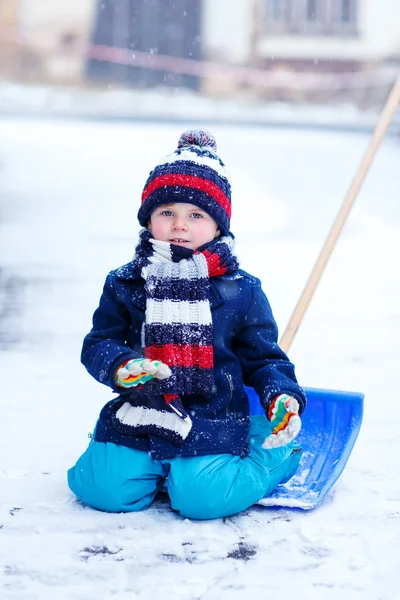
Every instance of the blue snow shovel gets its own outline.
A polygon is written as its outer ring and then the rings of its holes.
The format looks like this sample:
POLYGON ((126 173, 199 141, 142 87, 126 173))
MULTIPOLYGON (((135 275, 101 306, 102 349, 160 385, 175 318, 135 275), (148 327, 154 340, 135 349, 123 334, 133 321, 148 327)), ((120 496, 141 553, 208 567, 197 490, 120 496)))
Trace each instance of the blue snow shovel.
MULTIPOLYGON (((334 484, 344 469, 360 430, 363 412, 363 393, 305 388, 308 404, 302 416, 302 429, 297 439, 304 451, 297 474, 286 484, 280 486, 268 497, 263 499, 258 503, 265 506, 298 508, 308 510, 317 507, 334 484)), ((280 342, 280 347, 287 352, 298 329, 361 186, 378 148, 387 130, 400 102, 400 77, 395 84, 387 100, 368 147, 335 220, 280 342)), ((247 388, 252 415, 265 414, 254 390, 247 388)))
MULTIPOLYGON (((335 391, 312 388, 305 388, 307 399, 307 407, 302 416, 302 429, 295 441, 304 449, 299 468, 295 476, 286 484, 278 486, 271 495, 263 499, 258 503, 264 506, 297 508, 305 510, 309 510, 317 507, 332 487, 344 469, 358 435, 361 426, 363 410, 363 394, 354 392, 335 391)), ((251 415, 266 415, 253 388, 246 388, 250 403, 251 415)))

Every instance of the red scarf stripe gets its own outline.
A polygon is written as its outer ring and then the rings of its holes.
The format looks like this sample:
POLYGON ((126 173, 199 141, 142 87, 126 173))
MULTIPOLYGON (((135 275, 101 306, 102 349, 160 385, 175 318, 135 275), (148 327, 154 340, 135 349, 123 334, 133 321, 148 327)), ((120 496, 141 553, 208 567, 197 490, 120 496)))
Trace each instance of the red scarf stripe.
POLYGON ((177 394, 164 394, 164 398, 169 405, 172 401, 179 399, 179 395, 177 394))
POLYGON ((227 272, 226 265, 221 263, 221 258, 218 254, 209 252, 208 250, 203 250, 202 253, 205 256, 208 268, 209 276, 211 277, 223 275, 227 272))
POLYGON ((213 362, 213 349, 212 345, 208 346, 190 345, 183 345, 167 344, 162 346, 154 345, 145 348, 145 357, 154 360, 159 360, 170 366, 179 367, 196 367, 204 369, 212 369, 214 365, 213 362))
POLYGON ((209 180, 200 178, 201 177, 172 173, 162 175, 152 180, 143 191, 142 198, 142 204, 156 189, 167 186, 182 186, 196 189, 205 193, 212 197, 223 209, 227 214, 230 219, 231 215, 231 204, 228 198, 218 186, 209 180))

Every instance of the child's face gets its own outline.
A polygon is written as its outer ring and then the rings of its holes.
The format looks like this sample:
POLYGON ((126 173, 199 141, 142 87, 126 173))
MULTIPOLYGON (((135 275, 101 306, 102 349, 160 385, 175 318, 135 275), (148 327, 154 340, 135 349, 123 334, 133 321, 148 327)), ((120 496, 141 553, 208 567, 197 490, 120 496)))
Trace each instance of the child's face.
POLYGON ((158 207, 152 212, 148 228, 156 240, 167 242, 194 250, 211 241, 220 235, 220 231, 215 221, 206 213, 198 207, 194 205, 186 203, 172 203, 162 205, 158 207))

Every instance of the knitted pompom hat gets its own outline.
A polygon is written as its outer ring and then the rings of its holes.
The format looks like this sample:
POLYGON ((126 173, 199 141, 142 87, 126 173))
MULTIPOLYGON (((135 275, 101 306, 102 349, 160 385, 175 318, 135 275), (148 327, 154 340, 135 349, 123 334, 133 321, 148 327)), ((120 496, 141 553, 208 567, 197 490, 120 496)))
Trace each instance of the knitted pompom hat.
POLYGON ((217 154, 217 145, 215 139, 211 133, 201 130, 188 130, 180 136, 177 149, 171 154, 167 156, 151 171, 144 188, 142 195, 142 203, 138 213, 138 220, 143 227, 147 227, 152 211, 159 205, 178 202, 193 204, 205 211, 215 220, 223 235, 228 234, 230 228, 231 206, 231 187, 225 172, 224 164, 217 154))

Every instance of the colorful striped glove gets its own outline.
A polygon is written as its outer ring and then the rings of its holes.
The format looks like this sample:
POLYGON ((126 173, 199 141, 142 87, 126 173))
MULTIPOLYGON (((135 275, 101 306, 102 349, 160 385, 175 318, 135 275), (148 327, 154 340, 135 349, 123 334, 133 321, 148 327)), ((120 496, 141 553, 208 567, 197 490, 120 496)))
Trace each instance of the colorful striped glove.
POLYGON ((156 378, 161 380, 170 377, 171 371, 167 365, 160 361, 155 361, 148 359, 141 358, 137 359, 130 359, 121 364, 116 371, 116 381, 119 386, 127 388, 135 387, 156 378))
POLYGON ((267 437, 262 445, 264 449, 276 448, 287 444, 293 440, 298 434, 301 428, 301 420, 299 416, 299 402, 293 397, 286 394, 282 394, 273 399, 268 410, 268 418, 271 422, 273 429, 272 434, 267 437))

